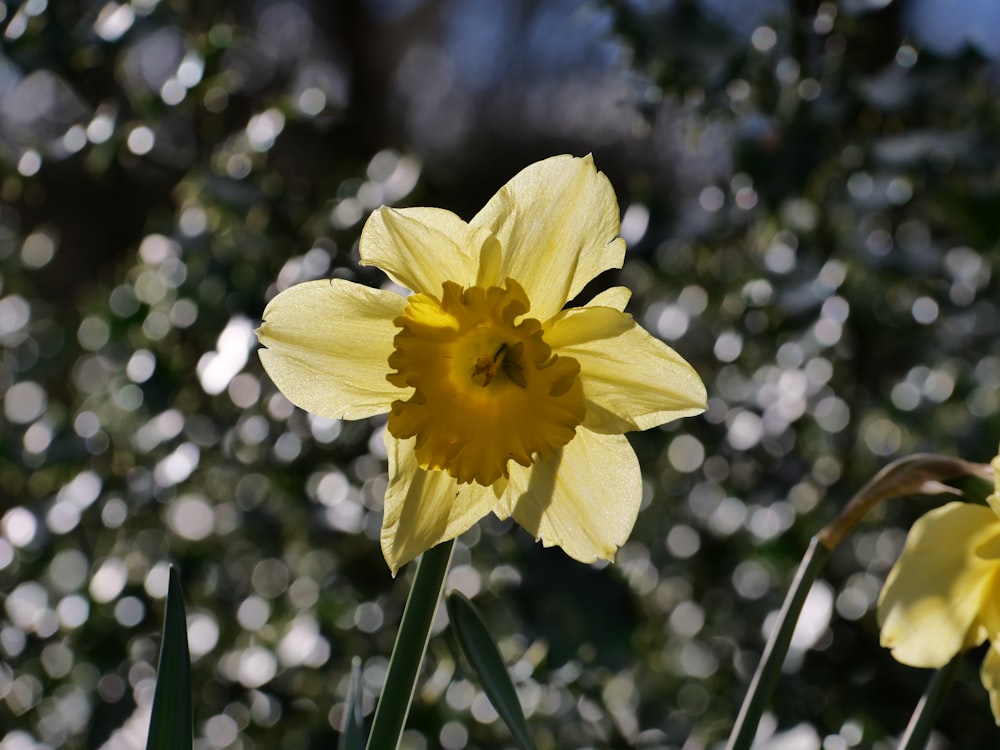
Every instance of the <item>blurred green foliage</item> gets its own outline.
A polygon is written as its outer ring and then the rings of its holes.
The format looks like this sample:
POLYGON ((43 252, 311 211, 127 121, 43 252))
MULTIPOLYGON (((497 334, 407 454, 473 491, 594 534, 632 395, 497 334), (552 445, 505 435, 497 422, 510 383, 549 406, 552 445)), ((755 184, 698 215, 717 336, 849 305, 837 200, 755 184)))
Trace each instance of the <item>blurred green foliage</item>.
MULTIPOLYGON (((537 747, 707 747, 724 740, 763 642, 762 630, 809 538, 888 459, 921 449, 987 461, 1000 438, 1000 298, 995 270, 999 198, 997 65, 970 47, 935 55, 934 29, 914 25, 926 3, 643 2, 383 0, 221 2, 139 1, 86 5, 0 2, 0 520, 0 748, 132 748, 144 745, 169 561, 183 574, 193 660, 197 748, 331 747, 343 722, 352 656, 363 658, 364 710, 370 717, 412 571, 390 578, 377 544, 386 474, 380 423, 321 421, 293 408, 261 373, 252 332, 267 299, 296 281, 335 275, 383 285, 379 273, 357 267, 356 239, 366 214, 381 203, 444 206, 468 218, 519 167, 554 152, 592 153, 619 191, 630 252, 622 272, 604 280, 634 289, 630 312, 694 363, 710 389, 707 415, 632 437, 646 474, 648 503, 614 566, 584 567, 490 518, 459 539, 448 584, 476 600, 510 665, 537 747)), ((879 646, 873 603, 913 518, 929 505, 917 501, 888 506, 837 552, 810 602, 767 728, 807 748, 890 747, 930 675, 895 664, 879 646)), ((434 637, 405 740, 409 748, 511 747, 514 743, 462 665, 448 636, 434 637)), ((940 740, 962 748, 995 747, 998 736, 971 657, 940 721, 940 740)))

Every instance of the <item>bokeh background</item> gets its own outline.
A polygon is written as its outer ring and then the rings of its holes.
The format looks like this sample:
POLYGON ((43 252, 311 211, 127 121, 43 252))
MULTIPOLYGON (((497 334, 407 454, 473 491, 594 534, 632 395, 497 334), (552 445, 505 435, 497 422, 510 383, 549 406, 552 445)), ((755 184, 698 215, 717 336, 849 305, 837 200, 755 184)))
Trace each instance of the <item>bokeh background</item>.
MULTIPOLYGON (((696 366, 710 390, 708 414, 631 437, 645 469, 645 510, 614 566, 583 566, 537 544, 518 528, 488 518, 459 540, 448 584, 474 598, 501 643, 539 748, 714 748, 724 741, 787 583, 809 537, 886 461, 919 450, 989 461, 1000 437, 1000 319, 996 251, 1000 228, 1000 6, 988 0, 621 0, 258 0, 247 2, 4 0, 0 13, 0 749, 142 748, 153 685, 168 561, 180 565, 195 669, 197 748, 332 748, 342 721, 351 657, 362 657, 367 713, 377 697, 413 566, 392 580, 377 547, 386 472, 381 423, 319 420, 291 407, 260 370, 253 331, 268 298, 300 280, 337 276, 383 285, 380 272, 357 267, 357 237, 366 215, 379 204, 444 206, 468 218, 518 169, 546 155, 591 153, 618 190, 629 251, 624 268, 594 285, 626 284, 635 291, 629 311, 696 366)), ((764 730, 772 749, 892 748, 931 673, 897 665, 879 645, 873 604, 912 520, 935 500, 899 500, 879 511, 834 556, 812 595, 764 730)), ((404 740, 408 749, 514 746, 455 649, 441 616, 404 740)), ((940 720, 935 748, 995 748, 999 740, 971 653, 940 720)))

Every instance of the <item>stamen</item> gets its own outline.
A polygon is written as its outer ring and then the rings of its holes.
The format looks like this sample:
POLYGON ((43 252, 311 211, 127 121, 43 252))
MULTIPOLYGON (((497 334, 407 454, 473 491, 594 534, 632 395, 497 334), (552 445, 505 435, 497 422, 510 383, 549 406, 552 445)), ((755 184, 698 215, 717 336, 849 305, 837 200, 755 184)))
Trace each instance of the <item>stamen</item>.
POLYGON ((501 344, 492 358, 484 355, 479 357, 473 366, 472 381, 484 388, 489 386, 495 376, 499 372, 516 385, 522 388, 526 388, 526 380, 519 360, 524 349, 524 342, 520 341, 511 346, 505 342, 501 344))
POLYGON ((490 384, 497 370, 496 361, 486 356, 482 356, 477 359, 474 365, 472 377, 473 382, 484 388, 490 384))

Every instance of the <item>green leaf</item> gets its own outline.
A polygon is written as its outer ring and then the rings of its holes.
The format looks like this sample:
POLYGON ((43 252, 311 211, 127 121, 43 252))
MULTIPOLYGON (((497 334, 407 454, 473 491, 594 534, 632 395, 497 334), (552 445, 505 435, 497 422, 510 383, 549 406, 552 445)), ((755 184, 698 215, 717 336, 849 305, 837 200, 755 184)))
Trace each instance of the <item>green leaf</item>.
POLYGON ((498 714, 505 723, 520 746, 526 750, 531 750, 534 746, 529 734, 525 718, 514 687, 495 641, 487 629, 480 615, 471 601, 458 591, 449 591, 446 596, 446 604, 452 627, 462 650, 473 669, 477 674, 483 689, 498 714))
POLYGON ((177 570, 172 564, 169 569, 169 582, 165 609, 163 633, 148 737, 146 750, 191 750, 193 743, 193 732, 190 661, 184 605, 177 570))
POLYGON ((765 708, 772 694, 789 648, 796 625, 809 592, 831 553, 831 549, 821 543, 818 536, 814 536, 798 568, 780 611, 777 621, 770 634, 730 735, 726 750, 750 750, 765 708))
POLYGON ((960 652, 948 664, 937 670, 914 711, 898 746, 898 750, 922 750, 926 748, 937 717, 954 682, 964 657, 960 652))
POLYGON ((454 545, 453 539, 435 546, 421 555, 400 623, 381 694, 374 715, 366 747, 370 750, 394 750, 398 746, 414 695, 420 665, 424 657, 436 608, 442 592, 454 545))
POLYGON ((361 660, 356 655, 352 660, 351 680, 346 703, 346 712, 344 722, 344 728, 338 744, 338 750, 363 750, 366 742, 362 704, 361 660))

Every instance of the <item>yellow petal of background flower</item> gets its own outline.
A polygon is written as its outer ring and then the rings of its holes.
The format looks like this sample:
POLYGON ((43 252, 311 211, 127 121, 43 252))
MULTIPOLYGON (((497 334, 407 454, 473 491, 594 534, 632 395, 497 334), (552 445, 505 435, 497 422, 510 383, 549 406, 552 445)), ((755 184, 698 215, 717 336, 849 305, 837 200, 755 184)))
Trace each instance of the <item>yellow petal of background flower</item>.
POLYGON ((495 508, 496 500, 493 490, 475 483, 459 484, 457 480, 444 471, 427 471, 420 468, 414 452, 415 439, 399 440, 386 431, 385 442, 387 448, 390 480, 385 496, 381 543, 384 556, 393 574, 404 564, 428 549, 461 534, 495 508))
POLYGON ((1000 726, 1000 652, 998 644, 991 644, 982 664, 980 675, 982 683, 988 692, 992 711, 997 725, 1000 726))
POLYGON ((518 281, 526 291, 531 302, 530 316, 544 321, 560 310, 568 300, 576 296, 587 282, 606 269, 621 267, 625 250, 624 240, 616 239, 620 227, 618 203, 612 187, 604 174, 597 171, 590 156, 579 158, 563 155, 532 164, 513 177, 470 222, 473 226, 489 228, 496 236, 502 249, 498 278, 489 283, 499 286, 507 276, 518 281))
POLYGON ((556 354, 572 357, 579 362, 587 412, 583 425, 594 431, 611 434, 634 430, 644 430, 677 418, 699 414, 706 409, 706 390, 700 378, 691 366, 672 349, 639 326, 631 316, 610 308, 590 306, 563 311, 546 325, 545 339, 556 354))
POLYGON ((374 265, 381 269, 395 282, 414 291, 427 293, 440 297, 444 280, 453 281, 464 287, 476 284, 480 255, 484 244, 495 243, 488 230, 481 227, 473 227, 451 212, 442 209, 422 207, 397 209, 383 207, 373 212, 363 228, 359 247, 362 265, 374 265))
MULTIPOLYGON (((971 633, 972 637, 966 639, 966 647, 971 648, 978 645, 988 638, 1000 647, 1000 600, 997 585, 1000 580, 1000 563, 995 558, 990 560, 994 565, 994 572, 986 586, 986 592, 983 597, 983 603, 976 618, 976 624, 971 633)), ((987 546, 996 547, 1000 538, 1000 533, 989 542, 987 546)), ((982 552, 982 546, 978 550, 982 552)), ((982 554, 977 555, 982 558, 982 554)))
POLYGON ((395 387, 385 379, 390 370, 387 361, 393 350, 393 339, 398 331, 392 321, 403 312, 406 302, 399 294, 369 288, 343 280, 335 279, 301 283, 281 292, 265 308, 258 338, 266 348, 258 351, 263 366, 275 384, 293 403, 311 413, 330 418, 358 419, 389 411, 392 401, 409 396, 410 390, 395 387))
POLYGON ((635 523, 642 494, 641 475, 637 458, 626 438, 621 435, 599 435, 578 426, 576 437, 549 459, 527 468, 511 463, 508 489, 502 500, 517 522, 546 546, 558 545, 571 557, 586 564, 600 558, 612 560, 618 547, 626 541, 635 523))
POLYGON ((989 508, 960 502, 952 502, 929 512, 915 522, 909 533, 901 557, 893 568, 879 597, 878 612, 882 645, 889 648, 898 661, 912 666, 937 668, 943 666, 957 653, 970 645, 970 630, 974 627, 998 566, 997 561, 981 559, 974 551, 1000 533, 1000 523, 989 508))
POLYGON ((1000 454, 992 459, 991 466, 994 472, 995 491, 986 499, 995 514, 1000 518, 1000 454))

